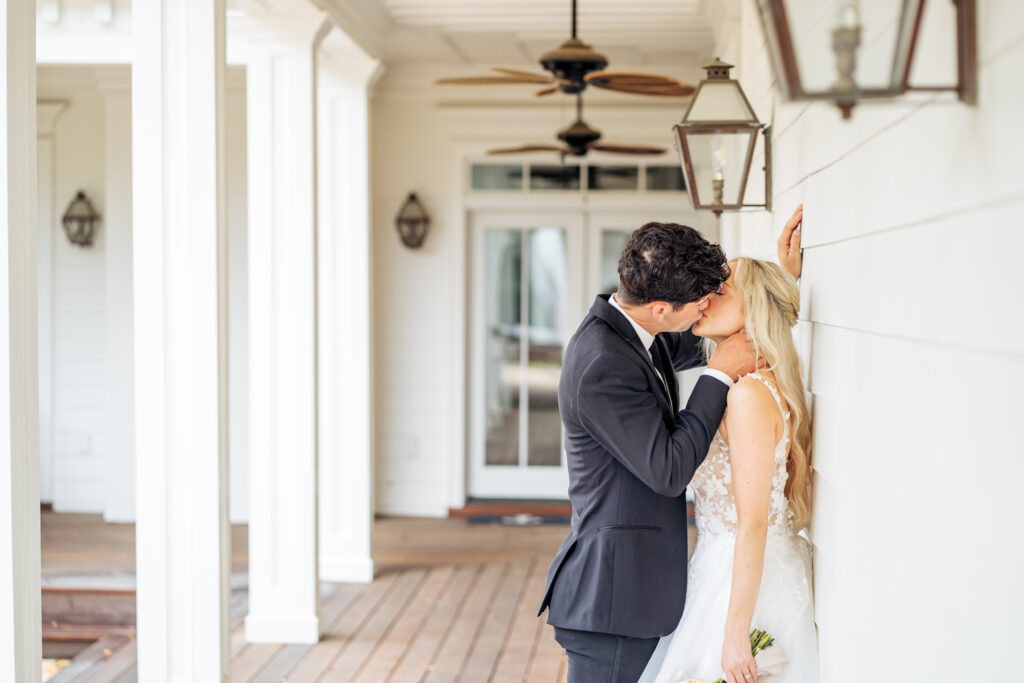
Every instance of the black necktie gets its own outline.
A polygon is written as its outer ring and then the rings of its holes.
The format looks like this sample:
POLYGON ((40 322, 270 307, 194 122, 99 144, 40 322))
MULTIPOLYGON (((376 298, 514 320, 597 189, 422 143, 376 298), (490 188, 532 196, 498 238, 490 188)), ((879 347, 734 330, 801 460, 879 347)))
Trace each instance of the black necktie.
POLYGON ((654 365, 665 389, 671 409, 674 413, 675 409, 672 400, 672 393, 668 383, 668 376, 660 349, 656 339, 651 343, 650 351, 654 365))

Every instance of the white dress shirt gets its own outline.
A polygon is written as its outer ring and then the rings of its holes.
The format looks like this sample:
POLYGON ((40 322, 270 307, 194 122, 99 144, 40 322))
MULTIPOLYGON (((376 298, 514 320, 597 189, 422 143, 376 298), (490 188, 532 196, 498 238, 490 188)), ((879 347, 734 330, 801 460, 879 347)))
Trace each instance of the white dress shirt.
MULTIPOLYGON (((652 335, 627 314, 616 299, 614 293, 609 299, 609 303, 621 313, 629 322, 636 332, 653 363, 653 358, 651 355, 650 348, 654 341, 654 335, 652 335)), ((702 374, 707 375, 732 387, 734 383, 731 377, 724 373, 716 369, 706 368, 702 374)), ((661 377, 661 373, 655 368, 664 383, 666 378, 661 377)))

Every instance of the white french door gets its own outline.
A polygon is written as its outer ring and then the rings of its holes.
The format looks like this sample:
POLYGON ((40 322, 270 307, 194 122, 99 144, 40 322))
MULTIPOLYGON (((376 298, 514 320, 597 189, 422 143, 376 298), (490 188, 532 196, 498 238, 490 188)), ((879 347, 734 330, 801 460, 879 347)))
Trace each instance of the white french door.
POLYGON ((470 265, 472 281, 469 322, 471 343, 468 493, 471 497, 490 498, 565 499, 568 483, 557 400, 557 391, 565 345, 588 310, 596 294, 614 291, 617 286, 617 260, 631 232, 648 219, 638 212, 555 211, 535 212, 508 210, 471 213, 470 265))
POLYGON ((475 497, 507 497, 545 499, 565 499, 568 482, 557 401, 558 383, 565 344, 581 317, 583 255, 582 222, 579 212, 479 212, 472 215, 471 268, 473 275, 470 323, 472 341, 469 494, 475 497))

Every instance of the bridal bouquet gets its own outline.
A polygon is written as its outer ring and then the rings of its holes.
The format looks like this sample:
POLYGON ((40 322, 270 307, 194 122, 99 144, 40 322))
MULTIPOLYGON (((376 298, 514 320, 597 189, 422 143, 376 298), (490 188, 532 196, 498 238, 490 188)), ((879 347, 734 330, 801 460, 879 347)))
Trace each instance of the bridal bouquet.
MULTIPOLYGON (((757 679, 763 683, 768 683, 784 669, 789 662, 780 646, 774 644, 774 638, 768 633, 754 629, 750 635, 752 653, 757 664, 758 674, 757 679)), ((690 679, 682 683, 707 683, 702 679, 690 679)), ((711 683, 725 683, 725 678, 719 678, 711 683)))

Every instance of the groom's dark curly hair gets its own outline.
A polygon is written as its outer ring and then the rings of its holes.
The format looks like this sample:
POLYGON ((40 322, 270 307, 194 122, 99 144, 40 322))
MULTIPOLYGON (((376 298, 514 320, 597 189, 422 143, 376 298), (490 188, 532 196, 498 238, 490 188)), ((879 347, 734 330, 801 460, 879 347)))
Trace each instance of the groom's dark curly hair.
POLYGON ((665 301, 677 309, 688 303, 695 302, 716 291, 729 276, 727 260, 720 246, 709 242, 694 228, 674 223, 649 222, 633 232, 618 262, 619 286, 616 298, 623 304, 636 306, 656 301, 665 301))

